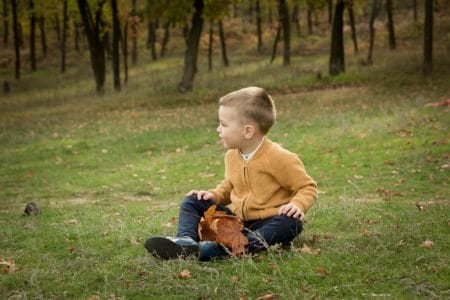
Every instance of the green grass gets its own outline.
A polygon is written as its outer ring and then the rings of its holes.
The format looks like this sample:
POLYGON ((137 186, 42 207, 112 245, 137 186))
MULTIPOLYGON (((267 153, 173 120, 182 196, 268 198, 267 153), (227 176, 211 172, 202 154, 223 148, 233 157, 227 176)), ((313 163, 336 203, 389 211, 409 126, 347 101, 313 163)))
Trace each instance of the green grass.
POLYGON ((101 298, 151 298, 252 299, 272 293, 283 299, 310 298, 448 298, 450 293, 450 242, 449 133, 450 121, 448 108, 425 107, 426 103, 448 99, 450 94, 448 53, 436 51, 434 76, 425 80, 420 74, 420 52, 401 49, 394 52, 378 50, 374 66, 362 67, 356 58, 349 57, 347 73, 335 78, 327 77, 325 56, 295 57, 288 68, 268 63, 268 58, 237 56, 229 68, 217 67, 213 73, 199 72, 193 93, 180 94, 175 91, 181 60, 171 58, 133 68, 129 84, 120 94, 107 89, 105 97, 95 97, 90 72, 73 67, 64 77, 57 74, 58 70, 41 70, 34 74, 26 74, 10 96, 0 100, 0 258, 15 262, 16 272, 0 273, 0 298, 101 298), (278 122, 268 137, 300 155, 308 171, 319 182, 320 198, 308 214, 304 232, 286 252, 275 249, 257 256, 203 263, 192 260, 161 261, 147 255, 142 243, 151 235, 175 235, 178 204, 189 189, 214 187, 221 180, 223 173, 223 151, 217 143, 217 97, 244 85, 262 85, 272 92, 278 106, 278 122), (41 206, 42 214, 30 217, 21 216, 25 203, 34 200, 41 206), (317 255, 299 252, 305 245, 321 252, 317 255), (193 278, 181 279, 177 275, 186 268, 193 278), (423 247, 425 240, 433 241, 433 247, 423 247), (322 80, 317 79, 316 71, 322 71, 322 80))

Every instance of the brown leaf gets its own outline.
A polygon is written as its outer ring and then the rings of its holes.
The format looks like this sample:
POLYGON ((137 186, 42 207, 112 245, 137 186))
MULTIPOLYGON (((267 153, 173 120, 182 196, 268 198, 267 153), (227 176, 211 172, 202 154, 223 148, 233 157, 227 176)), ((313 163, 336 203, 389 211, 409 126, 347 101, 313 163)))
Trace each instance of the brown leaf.
POLYGON ((321 249, 320 248, 314 249, 311 248, 306 245, 302 246, 304 247, 298 249, 300 253, 305 253, 309 254, 316 255, 320 254, 321 249))
POLYGON ((216 241, 216 232, 211 229, 210 226, 211 222, 210 224, 205 218, 202 218, 199 223, 198 227, 198 231, 200 240, 207 241, 216 241))
POLYGON ((4 269, 3 267, 2 272, 7 274, 14 273, 17 269, 17 268, 14 261, 10 260, 7 260, 0 258, 0 266, 4 266, 4 269))
POLYGON ((278 299, 278 296, 276 294, 272 293, 268 294, 261 296, 255 299, 260 300, 274 300, 278 299))
POLYGON ((178 273, 176 277, 180 279, 191 279, 192 277, 191 272, 189 270, 185 269, 183 270, 179 273, 178 273))
POLYGON ((434 242, 430 240, 425 240, 422 244, 423 247, 428 248, 432 248, 434 246, 434 242))
POLYGON ((248 243, 248 240, 242 232, 244 226, 241 220, 235 216, 227 215, 225 212, 216 210, 216 205, 212 205, 205 213, 204 216, 199 223, 198 229, 200 240, 215 241, 221 243, 225 246, 230 249, 233 255, 245 254, 245 247, 248 243))
POLYGON ((217 232, 216 241, 222 244, 231 249, 232 255, 240 255, 245 253, 245 247, 248 243, 248 240, 242 232, 244 226, 242 221, 236 217, 231 218, 232 216, 223 216, 217 220, 217 232))
POLYGON ((324 268, 320 267, 319 267, 317 268, 316 269, 316 273, 320 274, 322 276, 327 276, 331 274, 324 268))

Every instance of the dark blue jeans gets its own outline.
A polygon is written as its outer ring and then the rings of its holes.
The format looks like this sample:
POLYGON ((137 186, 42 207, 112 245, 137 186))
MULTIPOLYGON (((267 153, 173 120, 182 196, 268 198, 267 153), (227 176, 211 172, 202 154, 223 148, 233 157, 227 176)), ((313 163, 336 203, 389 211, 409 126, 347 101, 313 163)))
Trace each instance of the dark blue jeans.
MULTIPOLYGON (((246 249, 249 253, 267 249, 269 246, 277 244, 288 245, 297 235, 301 233, 303 227, 303 223, 297 219, 283 215, 279 215, 266 219, 243 222, 245 227, 244 232, 249 241, 246 249)), ((192 196, 187 196, 183 201, 181 205, 179 214, 178 237, 190 237, 196 241, 199 241, 198 228, 198 224, 207 209, 216 203, 210 201, 198 200, 196 195, 192 196)), ((226 206, 217 205, 217 210, 224 211, 230 215, 234 215, 226 206)))

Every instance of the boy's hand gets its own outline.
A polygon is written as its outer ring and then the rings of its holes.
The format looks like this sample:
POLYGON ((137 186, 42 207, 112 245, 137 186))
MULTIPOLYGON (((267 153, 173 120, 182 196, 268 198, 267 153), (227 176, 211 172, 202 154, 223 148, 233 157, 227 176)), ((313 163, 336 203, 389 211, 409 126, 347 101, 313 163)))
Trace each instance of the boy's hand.
POLYGON ((297 218, 302 221, 303 221, 305 216, 303 211, 300 208, 293 204, 286 204, 282 206, 281 206, 279 210, 279 215, 285 215, 289 217, 297 218))
POLYGON ((197 199, 200 200, 214 200, 214 194, 210 192, 201 190, 200 191, 194 190, 193 190, 186 194, 188 196, 197 195, 197 199))

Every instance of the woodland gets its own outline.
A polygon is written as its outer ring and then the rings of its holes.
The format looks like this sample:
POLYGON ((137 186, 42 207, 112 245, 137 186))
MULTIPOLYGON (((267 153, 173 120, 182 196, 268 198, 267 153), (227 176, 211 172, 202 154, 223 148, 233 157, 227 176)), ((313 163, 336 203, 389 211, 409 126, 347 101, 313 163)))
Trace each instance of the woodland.
POLYGON ((0 299, 449 299, 450 290, 450 7, 445 0, 44 0, 0 0, 0 206, 0 299), (221 243, 231 250, 230 258, 202 263, 195 258, 164 260, 149 255, 143 245, 152 236, 174 236, 177 231, 179 206, 187 191, 213 189, 224 178, 224 151, 217 134, 217 101, 222 95, 247 86, 262 86, 273 96, 277 109, 277 120, 267 137, 298 155, 318 185, 318 199, 306 214, 303 232, 286 248, 275 246, 262 253, 249 255, 245 250, 241 221, 210 210, 199 227, 202 236, 221 243))

